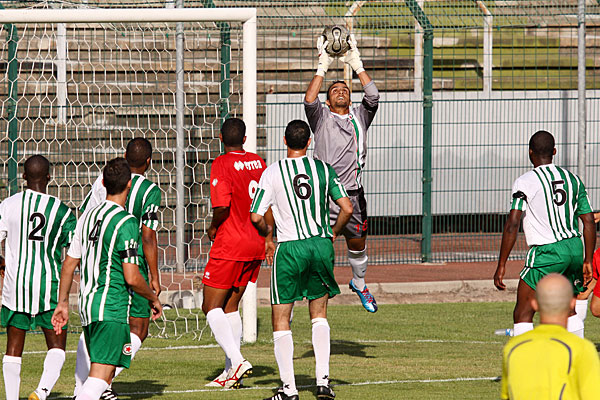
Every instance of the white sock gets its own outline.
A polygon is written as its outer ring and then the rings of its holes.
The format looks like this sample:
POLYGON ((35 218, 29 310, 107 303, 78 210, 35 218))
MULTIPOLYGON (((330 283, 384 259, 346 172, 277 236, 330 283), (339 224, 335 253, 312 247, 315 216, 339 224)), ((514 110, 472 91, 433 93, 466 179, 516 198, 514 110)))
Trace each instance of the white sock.
MULTIPOLYGON (((135 355, 141 347, 142 346, 142 342, 140 338, 135 334, 134 333, 130 333, 131 341, 131 345, 132 351, 131 355, 131 359, 132 361, 135 355)), ((123 367, 117 367, 113 379, 117 377, 124 369, 123 367)))
MULTIPOLYGON (((242 330, 242 322, 241 317, 239 311, 224 314, 228 320, 232 330, 234 340, 239 350, 241 348, 242 330)), ((232 365, 231 361, 226 355, 225 364, 225 369, 226 371, 230 369, 232 365)))
POLYGON ((363 250, 359 251, 348 250, 348 258, 350 265, 352 268, 353 276, 352 280, 354 284, 357 289, 362 290, 366 286, 364 278, 366 273, 367 268, 367 264, 368 258, 366 254, 366 246, 363 250))
POLYGON ((295 381, 293 362, 293 357, 294 345, 291 331, 278 331, 273 332, 274 346, 274 352, 280 375, 280 378, 283 384, 284 393, 288 396, 298 394, 295 381))
POLYGON ((41 400, 45 400, 51 391, 58 379, 66 357, 64 350, 57 348, 53 348, 48 351, 44 363, 44 369, 38 386, 36 391, 41 400))
POLYGON ((6 400, 19 400, 20 383, 21 361, 21 357, 16 357, 12 356, 4 355, 3 360, 3 372, 6 396, 6 400))
POLYGON ((76 356, 75 377, 75 386, 73 396, 77 396, 84 383, 88 377, 90 369, 90 359, 85 342, 85 338, 84 333, 81 333, 78 343, 76 356))
POLYGON ((77 395, 76 400, 98 400, 104 391, 109 387, 108 383, 103 380, 99 378, 92 377, 88 377, 85 382, 81 388, 80 393, 77 395))
POLYGON ((315 370, 317 386, 327 386, 329 383, 329 369, 330 347, 330 328, 326 318, 316 318, 311 320, 312 324, 312 342, 314 351, 316 366, 315 370))
POLYGON ((231 360, 232 364, 236 366, 241 363, 244 359, 241 353, 238 345, 236 345, 232 329, 226 316, 221 308, 215 308, 207 313, 206 316, 208 323, 214 335, 216 340, 227 356, 231 360))
POLYGON ((534 329, 533 323, 531 322, 523 322, 521 323, 515 323, 513 328, 514 332, 514 336, 517 336, 521 334, 525 333, 534 329))
POLYGON ((584 323, 578 315, 573 315, 568 318, 567 325, 567 330, 572 333, 582 338, 584 337, 584 323))
POLYGON ((586 321, 585 320, 587 316, 588 304, 588 299, 584 299, 586 300, 576 300, 575 313, 579 316, 582 321, 586 321))

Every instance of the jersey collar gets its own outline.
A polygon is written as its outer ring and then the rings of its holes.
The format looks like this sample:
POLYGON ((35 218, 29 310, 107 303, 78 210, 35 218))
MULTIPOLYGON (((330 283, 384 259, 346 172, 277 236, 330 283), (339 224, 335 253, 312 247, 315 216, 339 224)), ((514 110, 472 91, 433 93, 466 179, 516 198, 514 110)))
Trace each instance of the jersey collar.
POLYGON ((351 112, 350 112, 346 114, 342 115, 332 112, 332 114, 336 117, 340 119, 348 119, 350 116, 351 112))
POLYGON ((117 203, 113 201, 107 199, 106 198, 105 203, 113 204, 124 210, 125 210, 124 207, 123 207, 117 203))
POLYGON ((304 156, 298 157, 285 157, 285 160, 303 159, 304 158, 308 157, 308 156, 306 153, 304 156))
POLYGON ((237 151, 231 151, 226 154, 230 154, 242 156, 246 155, 246 151, 241 152, 237 151))

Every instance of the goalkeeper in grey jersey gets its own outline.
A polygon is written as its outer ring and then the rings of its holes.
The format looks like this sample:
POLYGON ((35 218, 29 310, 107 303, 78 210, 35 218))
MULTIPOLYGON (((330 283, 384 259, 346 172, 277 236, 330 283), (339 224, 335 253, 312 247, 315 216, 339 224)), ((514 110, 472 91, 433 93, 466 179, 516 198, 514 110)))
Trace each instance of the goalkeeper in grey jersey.
MULTIPOLYGON (((317 43, 319 54, 318 69, 307 90, 304 101, 305 112, 311 128, 314 133, 314 158, 324 161, 331 165, 338 175, 341 182, 346 188, 354 209, 354 213, 343 231, 348 248, 349 262, 353 271, 353 277, 349 284, 350 288, 358 294, 365 309, 370 312, 377 312, 377 305, 374 298, 369 292, 364 279, 367 267, 366 243, 367 229, 367 212, 362 180, 362 174, 365 167, 367 148, 366 132, 373 120, 378 107, 379 93, 374 83, 364 69, 354 36, 351 34, 351 48, 340 60, 350 65, 359 78, 364 90, 364 97, 359 105, 351 107, 350 90, 344 81, 333 82, 327 92, 326 108, 319 100, 318 95, 323 83, 325 74, 333 59, 325 50, 327 43, 321 36, 317 43)), ((335 203, 330 202, 331 217, 334 222, 338 218, 339 208, 335 203)))

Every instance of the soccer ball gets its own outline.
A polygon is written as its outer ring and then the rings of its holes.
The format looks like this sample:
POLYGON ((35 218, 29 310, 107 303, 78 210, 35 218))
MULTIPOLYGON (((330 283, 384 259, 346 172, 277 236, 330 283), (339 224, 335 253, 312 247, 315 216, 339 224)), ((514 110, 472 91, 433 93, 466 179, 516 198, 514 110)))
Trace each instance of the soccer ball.
POLYGON ((325 50, 328 54, 335 57, 340 56, 350 50, 350 46, 348 42, 350 38, 350 34, 348 30, 343 26, 337 25, 333 25, 325 28, 322 34, 325 40, 329 42, 325 50))

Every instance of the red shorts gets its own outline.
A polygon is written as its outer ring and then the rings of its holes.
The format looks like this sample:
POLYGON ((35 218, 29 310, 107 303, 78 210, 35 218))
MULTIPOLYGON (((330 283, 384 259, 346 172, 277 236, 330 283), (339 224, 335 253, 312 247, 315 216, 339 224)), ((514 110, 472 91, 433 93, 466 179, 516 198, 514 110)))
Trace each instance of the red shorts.
POLYGON ((256 282, 262 262, 262 260, 244 261, 238 261, 218 259, 214 259, 210 258, 205 268, 202 283, 208 286, 220 289, 229 289, 233 287, 243 287, 247 286, 248 282, 256 282))

